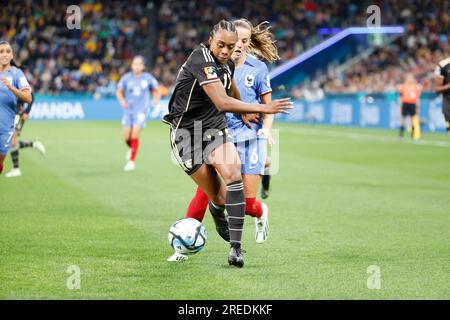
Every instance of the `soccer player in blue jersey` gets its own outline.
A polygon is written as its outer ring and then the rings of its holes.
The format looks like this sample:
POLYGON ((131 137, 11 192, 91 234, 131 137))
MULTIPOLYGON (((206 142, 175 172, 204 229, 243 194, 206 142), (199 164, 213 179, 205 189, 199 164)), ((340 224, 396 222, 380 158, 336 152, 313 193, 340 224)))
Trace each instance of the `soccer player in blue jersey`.
POLYGON ((29 118, 29 114, 31 110, 34 98, 32 93, 32 103, 28 104, 21 101, 20 100, 16 106, 16 111, 15 132, 13 136, 10 150, 10 154, 12 161, 13 167, 9 172, 4 175, 8 178, 15 177, 20 177, 22 174, 19 165, 19 149, 32 148, 38 151, 44 156, 46 151, 42 142, 36 140, 32 141, 19 139, 25 124, 29 118))
MULTIPOLYGON (((231 113, 227 113, 227 122, 242 164, 241 171, 244 185, 245 199, 245 214, 255 218, 255 238, 257 243, 262 243, 266 240, 269 231, 268 218, 268 206, 256 199, 261 177, 264 173, 267 151, 266 142, 271 146, 274 142, 271 133, 274 115, 265 113, 261 123, 259 114, 249 114, 243 115, 231 113)), ((276 46, 268 23, 264 22, 255 27, 246 19, 239 19, 234 22, 238 36, 237 42, 232 57, 236 67, 234 75, 234 79, 242 101, 248 103, 260 103, 267 104, 272 101, 270 81, 266 64, 255 57, 259 57, 269 62, 279 59, 276 46), (255 56, 247 54, 252 52, 255 56)), ((186 216, 202 221, 208 204, 208 197, 199 186, 196 193, 190 203, 186 216)), ((229 240, 228 224, 226 218, 217 213, 222 211, 214 202, 209 201, 209 207, 219 233, 225 240, 229 240)), ((172 261, 186 261, 187 257, 176 253, 167 260, 172 261)))
POLYGON ((145 128, 147 116, 150 108, 150 102, 149 91, 151 91, 153 98, 153 104, 155 107, 159 104, 160 96, 157 80, 149 72, 144 72, 145 68, 144 58, 138 55, 133 58, 131 66, 132 71, 125 74, 119 81, 116 96, 123 110, 123 116, 122 120, 124 139, 129 148, 127 155, 127 163, 124 169, 126 171, 130 171, 135 169, 135 160, 139 145, 139 135, 142 128, 145 128))
POLYGON ((16 111, 16 107, 18 100, 28 103, 32 103, 31 88, 25 76, 21 70, 15 66, 13 59, 13 51, 11 45, 6 41, 0 41, 0 174, 3 170, 3 163, 10 147, 14 131, 14 123, 16 111))

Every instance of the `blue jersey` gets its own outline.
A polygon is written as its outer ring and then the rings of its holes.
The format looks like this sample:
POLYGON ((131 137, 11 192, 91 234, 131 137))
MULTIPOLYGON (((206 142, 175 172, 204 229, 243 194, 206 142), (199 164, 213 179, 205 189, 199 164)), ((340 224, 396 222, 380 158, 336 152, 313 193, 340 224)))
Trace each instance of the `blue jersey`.
MULTIPOLYGON (((248 55, 243 65, 235 69, 234 79, 236 83, 242 101, 248 103, 261 103, 261 96, 272 91, 270 84, 270 80, 266 64, 252 56, 248 55)), ((256 139, 256 134, 259 129, 262 128, 262 124, 258 124, 252 123, 253 129, 248 128, 244 123, 239 114, 227 113, 227 118, 228 126, 231 130, 235 141, 242 141, 256 139)))
MULTIPOLYGON (((0 83, 0 132, 5 132, 9 131, 13 128, 17 102, 18 99, 15 94, 8 89, 1 81, 0 83)), ((23 72, 18 68, 11 66, 11 68, 4 72, 0 72, 0 78, 6 78, 12 85, 14 87, 20 90, 26 88, 31 88, 23 72)))
POLYGON ((132 72, 128 72, 121 78, 118 84, 118 88, 122 89, 124 92, 125 99, 129 107, 126 111, 132 113, 141 112, 150 108, 150 103, 149 90, 152 90, 158 86, 158 82, 150 73, 144 72, 139 76, 135 76, 132 72))

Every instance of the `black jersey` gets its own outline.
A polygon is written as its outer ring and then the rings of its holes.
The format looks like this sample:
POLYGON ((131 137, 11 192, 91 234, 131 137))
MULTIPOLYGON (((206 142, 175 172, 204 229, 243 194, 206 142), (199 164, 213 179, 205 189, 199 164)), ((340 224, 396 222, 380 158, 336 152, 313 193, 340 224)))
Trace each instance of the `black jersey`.
MULTIPOLYGON (((437 76, 439 76, 443 77, 444 81, 443 85, 446 85, 450 83, 450 57, 447 58, 439 62, 435 72, 437 76)), ((443 96, 446 100, 450 101, 450 89, 447 89, 447 90, 443 92, 443 96)))
POLYGON ((169 103, 169 113, 163 119, 163 121, 170 124, 174 129, 183 128, 191 131, 194 127, 194 121, 201 121, 203 131, 210 129, 217 129, 221 130, 227 127, 227 123, 225 113, 218 110, 201 86, 205 84, 221 81, 225 88, 228 94, 231 87, 231 82, 233 78, 235 66, 233 61, 230 58, 227 63, 223 65, 218 62, 214 57, 211 51, 207 47, 203 46, 194 50, 181 68, 178 74, 174 91, 169 103))

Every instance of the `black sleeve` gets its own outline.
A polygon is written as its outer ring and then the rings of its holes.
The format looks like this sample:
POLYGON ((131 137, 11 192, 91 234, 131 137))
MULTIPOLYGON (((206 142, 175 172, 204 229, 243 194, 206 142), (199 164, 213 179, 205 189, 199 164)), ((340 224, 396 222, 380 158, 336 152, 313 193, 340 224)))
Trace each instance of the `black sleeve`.
POLYGON ((201 48, 193 51, 187 62, 185 67, 188 71, 192 73, 197 80, 201 86, 205 84, 220 81, 217 72, 217 67, 215 62, 210 51, 206 48, 201 48))

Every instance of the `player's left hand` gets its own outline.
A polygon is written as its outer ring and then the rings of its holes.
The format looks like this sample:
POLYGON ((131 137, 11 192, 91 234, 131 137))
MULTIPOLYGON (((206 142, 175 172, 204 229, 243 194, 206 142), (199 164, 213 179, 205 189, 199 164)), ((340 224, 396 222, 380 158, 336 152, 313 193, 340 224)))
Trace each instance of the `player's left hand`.
POLYGON ((261 119, 261 114, 257 113, 245 113, 247 114, 242 114, 241 117, 244 123, 247 127, 251 129, 252 128, 251 123, 252 122, 256 123, 260 123, 261 119))
POLYGON ((261 136, 266 139, 270 147, 271 147, 275 144, 275 140, 274 140, 270 130, 267 128, 261 128, 263 129, 259 129, 257 133, 258 136, 261 136))

